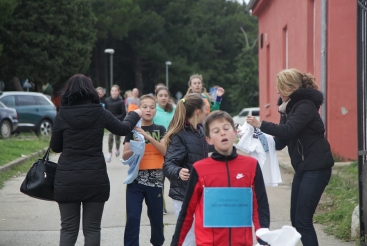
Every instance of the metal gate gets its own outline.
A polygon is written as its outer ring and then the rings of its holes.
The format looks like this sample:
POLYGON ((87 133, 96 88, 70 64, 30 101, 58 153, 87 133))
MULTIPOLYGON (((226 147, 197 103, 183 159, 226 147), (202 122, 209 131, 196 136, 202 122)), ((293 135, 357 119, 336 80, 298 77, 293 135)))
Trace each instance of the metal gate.
POLYGON ((361 246, 367 246, 367 233, 365 230, 365 225, 367 225, 367 212, 364 216, 364 207, 367 211, 367 138, 366 134, 367 110, 367 42, 367 0, 357 0, 357 66, 357 92, 358 118, 358 162, 359 184, 359 191, 360 225, 360 236, 361 246))

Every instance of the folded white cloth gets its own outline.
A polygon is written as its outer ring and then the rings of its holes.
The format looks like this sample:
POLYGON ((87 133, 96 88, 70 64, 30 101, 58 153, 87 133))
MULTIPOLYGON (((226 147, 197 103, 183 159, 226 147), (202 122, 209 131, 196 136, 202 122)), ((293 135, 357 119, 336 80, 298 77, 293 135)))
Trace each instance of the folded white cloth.
POLYGON ((254 127, 245 122, 242 126, 239 127, 241 137, 237 145, 236 144, 237 149, 241 150, 246 153, 257 159, 262 171, 264 182, 266 186, 278 186, 278 184, 282 182, 279 166, 277 154, 276 155, 275 143, 273 137, 267 134, 261 133, 266 137, 268 144, 268 152, 265 152, 263 146, 261 142, 258 138, 254 138, 254 127))
MULTIPOLYGON (((286 225, 279 229, 271 231, 270 230, 266 228, 262 228, 256 231, 256 236, 270 244, 272 246, 295 246, 298 242, 300 240, 301 236, 296 230, 295 228, 291 226, 286 225)), ((260 244, 255 245, 260 246, 260 244)))

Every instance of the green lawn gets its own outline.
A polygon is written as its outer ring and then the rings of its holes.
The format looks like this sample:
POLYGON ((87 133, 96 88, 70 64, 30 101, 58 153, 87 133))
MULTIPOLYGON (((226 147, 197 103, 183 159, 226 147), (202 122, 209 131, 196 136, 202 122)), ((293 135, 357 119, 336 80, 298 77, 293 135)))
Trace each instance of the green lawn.
POLYGON ((351 216, 354 209, 358 204, 358 162, 353 162, 351 165, 347 166, 333 168, 333 174, 320 203, 316 214, 314 217, 314 222, 326 225, 325 232, 345 241, 350 241, 351 231, 351 216))
POLYGON ((0 139, 0 166, 4 165, 24 155, 28 155, 33 153, 48 146, 50 139, 49 137, 38 137, 33 133, 22 133, 17 136, 13 136, 8 139, 0 139))
MULTIPOLYGON (((12 178, 19 176, 24 173, 28 172, 33 163, 37 158, 36 156, 34 159, 35 160, 30 160, 20 165, 16 166, 11 169, 6 170, 2 172, 0 172, 0 189, 3 188, 4 182, 12 178)), ((39 158, 43 157, 41 156, 37 157, 39 158)))

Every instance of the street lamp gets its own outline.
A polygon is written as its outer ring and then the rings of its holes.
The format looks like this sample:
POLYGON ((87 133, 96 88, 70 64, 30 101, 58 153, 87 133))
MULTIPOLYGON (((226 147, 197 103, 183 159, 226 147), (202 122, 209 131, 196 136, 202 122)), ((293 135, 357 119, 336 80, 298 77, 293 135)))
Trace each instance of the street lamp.
POLYGON ((168 90, 168 66, 173 64, 169 61, 166 61, 165 66, 166 64, 166 86, 168 90))
POLYGON ((105 48, 104 53, 106 53, 110 54, 110 90, 112 89, 113 81, 113 59, 114 49, 106 49, 105 48))

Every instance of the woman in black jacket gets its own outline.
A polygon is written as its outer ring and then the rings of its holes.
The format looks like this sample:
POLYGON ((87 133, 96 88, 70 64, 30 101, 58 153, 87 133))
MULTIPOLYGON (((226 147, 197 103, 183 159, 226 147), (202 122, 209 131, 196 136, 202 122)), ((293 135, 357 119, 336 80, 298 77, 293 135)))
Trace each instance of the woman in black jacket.
POLYGON ((253 126, 259 128, 263 132, 274 136, 276 149, 280 150, 287 146, 292 165, 295 171, 294 178, 292 183, 291 200, 291 218, 292 224, 302 236, 301 240, 304 246, 318 246, 317 236, 313 224, 313 216, 322 194, 330 179, 331 173, 331 169, 334 163, 329 143, 324 135, 325 128, 318 111, 323 101, 323 96, 321 92, 317 90, 317 85, 313 76, 309 74, 302 73, 296 69, 287 69, 278 73, 276 83, 278 93, 280 96, 278 103, 281 117, 279 125, 265 121, 259 122, 254 116, 248 116, 247 122, 253 126))
POLYGON ((83 233, 85 237, 85 245, 100 245, 100 227, 104 204, 109 199, 110 185, 102 149, 102 142, 105 128, 117 135, 125 135, 131 132, 140 118, 141 113, 140 109, 130 113, 123 122, 117 119, 108 111, 103 108, 90 79, 78 73, 70 78, 61 99, 61 107, 55 119, 50 145, 51 149, 55 152, 62 152, 59 158, 54 187, 54 197, 59 206, 61 218, 60 246, 66 246, 75 245, 79 231, 80 217, 80 209, 81 203, 83 208, 83 233))

